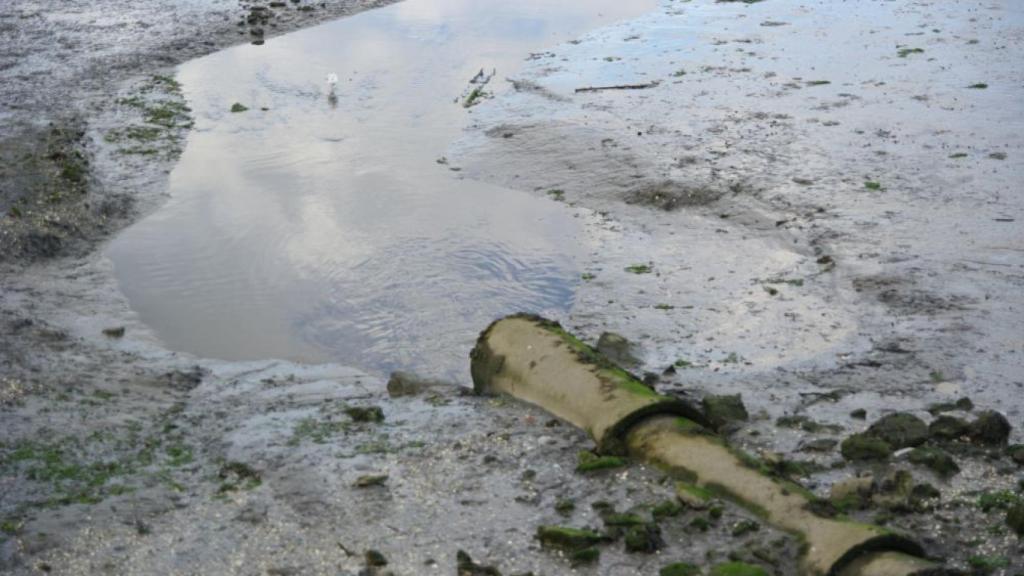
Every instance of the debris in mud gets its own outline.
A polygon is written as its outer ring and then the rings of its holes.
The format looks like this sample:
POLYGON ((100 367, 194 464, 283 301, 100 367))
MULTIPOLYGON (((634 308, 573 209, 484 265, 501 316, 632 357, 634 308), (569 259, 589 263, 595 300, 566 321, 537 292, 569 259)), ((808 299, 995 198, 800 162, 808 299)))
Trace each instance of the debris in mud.
POLYGON ((448 388, 454 388, 456 385, 443 381, 421 377, 413 373, 402 371, 392 372, 386 385, 389 396, 393 398, 412 396, 416 396, 432 390, 448 388))
POLYGON ((484 69, 480 69, 480 71, 469 81, 469 85, 460 97, 456 99, 456 102, 461 101, 463 108, 469 108, 477 104, 483 99, 491 96, 491 94, 485 91, 486 87, 496 74, 496 70, 492 70, 490 74, 485 73, 484 69))
POLYGON ((230 112, 235 113, 240 113, 249 110, 248 107, 236 101, 230 108, 230 112))
POLYGON ((125 334, 126 329, 124 326, 107 328, 102 330, 103 335, 112 338, 122 338, 125 334))
POLYGON ((666 211, 673 211, 680 208, 706 206, 712 204, 722 198, 723 192, 708 187, 690 186, 674 180, 668 179, 636 185, 624 195, 623 199, 629 204, 654 207, 666 211))
POLYGON ((357 478, 353 485, 355 488, 366 488, 383 486, 389 478, 389 475, 385 474, 373 474, 369 475, 364 475, 357 478))
POLYGON ((532 94, 557 102, 567 102, 569 99, 546 88, 538 83, 528 80, 519 80, 507 78, 507 81, 512 84, 513 89, 517 92, 532 94))
POLYGON ((240 462, 228 462, 221 467, 218 473, 218 477, 221 482, 218 488, 218 493, 221 494, 242 490, 244 491, 253 489, 261 485, 262 481, 260 473, 247 464, 240 462))
POLYGON ((609 90, 642 90, 656 87, 660 85, 660 81, 652 81, 647 83, 633 84, 627 84, 604 86, 592 86, 576 88, 575 93, 588 92, 595 92, 609 90))
POLYGON ((469 554, 462 550, 458 550, 456 556, 456 572, 457 576, 501 576, 501 572, 496 567, 479 564, 473 561, 469 554))
POLYGON ((378 406, 356 407, 346 407, 344 411, 354 422, 361 423, 379 423, 384 421, 385 417, 382 409, 378 406))
POLYGON ((633 264, 623 269, 627 272, 634 274, 650 274, 653 270, 653 265, 648 263, 642 263, 638 264, 633 264))

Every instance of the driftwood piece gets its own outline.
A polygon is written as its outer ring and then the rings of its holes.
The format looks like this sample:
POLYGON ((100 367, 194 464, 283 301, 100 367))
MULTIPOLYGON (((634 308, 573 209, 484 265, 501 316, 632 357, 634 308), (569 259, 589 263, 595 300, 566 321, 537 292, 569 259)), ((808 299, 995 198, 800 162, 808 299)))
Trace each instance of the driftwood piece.
POLYGON ((638 84, 627 84, 604 86, 591 86, 578 88, 574 89, 576 93, 587 92, 595 92, 609 90, 637 90, 653 88, 661 84, 659 80, 646 83, 638 84))

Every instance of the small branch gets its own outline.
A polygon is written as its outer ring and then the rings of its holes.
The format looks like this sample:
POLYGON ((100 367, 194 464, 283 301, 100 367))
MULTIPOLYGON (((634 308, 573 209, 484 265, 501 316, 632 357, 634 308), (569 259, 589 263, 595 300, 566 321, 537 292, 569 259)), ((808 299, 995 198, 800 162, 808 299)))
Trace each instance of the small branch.
POLYGON ((576 88, 575 93, 586 92, 594 92, 608 90, 635 90, 652 88, 659 85, 661 81, 652 81, 652 82, 641 84, 629 84, 606 86, 595 86, 576 88))

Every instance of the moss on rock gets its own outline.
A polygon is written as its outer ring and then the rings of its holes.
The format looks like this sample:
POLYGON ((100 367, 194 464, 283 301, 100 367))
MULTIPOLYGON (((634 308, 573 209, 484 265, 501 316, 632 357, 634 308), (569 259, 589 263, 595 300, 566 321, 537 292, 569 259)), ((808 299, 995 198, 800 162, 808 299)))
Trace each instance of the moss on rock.
POLYGON ((892 449, 897 450, 902 448, 919 446, 928 440, 929 432, 928 427, 923 420, 909 413, 895 413, 884 416, 870 426, 867 433, 888 443, 892 449))
POLYGON ((702 401, 702 406, 709 423, 716 429, 720 429, 728 423, 738 421, 748 421, 749 415, 743 403, 741 395, 736 395, 713 395, 705 396, 702 401))
POLYGON ((548 547, 571 551, 584 549, 605 541, 605 536, 592 530, 560 526, 544 525, 538 527, 536 536, 543 547, 548 547))
POLYGON ((845 459, 853 461, 886 460, 892 453, 893 449, 891 445, 883 439, 875 437, 866 433, 853 434, 841 443, 841 453, 845 459))

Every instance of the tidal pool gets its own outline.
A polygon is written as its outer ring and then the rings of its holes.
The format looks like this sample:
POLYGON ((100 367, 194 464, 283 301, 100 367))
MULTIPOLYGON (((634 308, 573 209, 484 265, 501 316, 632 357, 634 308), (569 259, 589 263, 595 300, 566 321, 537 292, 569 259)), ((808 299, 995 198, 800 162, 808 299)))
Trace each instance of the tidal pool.
POLYGON ((496 71, 488 89, 501 92, 529 54, 571 39, 591 29, 655 9, 656 1, 577 0, 573 1, 411 0, 270 40, 263 46, 241 45, 182 65, 178 74, 197 123, 170 178, 170 199, 156 212, 125 231, 107 248, 121 287, 144 322, 172 349, 229 360, 275 357, 301 361, 334 361, 381 373, 400 368, 453 378, 467 375, 467 354, 477 333, 494 318, 517 310, 560 316, 572 308, 579 269, 581 223, 570 209, 547 198, 456 178, 440 156, 470 120, 473 112, 456 102, 475 73, 496 71), (329 99, 326 77, 337 73, 336 99, 329 99), (236 102, 249 110, 232 114, 236 102))

